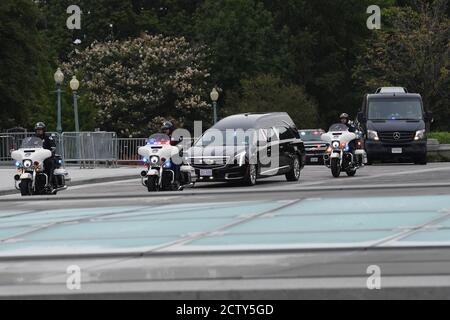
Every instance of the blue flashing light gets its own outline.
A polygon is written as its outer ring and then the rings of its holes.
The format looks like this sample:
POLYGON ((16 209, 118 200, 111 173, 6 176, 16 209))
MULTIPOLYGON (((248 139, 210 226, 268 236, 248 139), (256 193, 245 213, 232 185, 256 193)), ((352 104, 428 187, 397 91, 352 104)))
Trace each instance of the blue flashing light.
POLYGON ((347 152, 351 151, 350 150, 350 148, 349 144, 347 144, 345 150, 347 152))
POLYGON ((18 168, 22 166, 20 165, 22 165, 20 161, 16 161, 15 164, 15 166, 18 168))
POLYGON ((143 158, 143 162, 146 163, 148 163, 149 160, 147 158, 143 158))
POLYGON ((164 168, 170 169, 172 166, 172 164, 170 160, 167 160, 164 164, 164 168))

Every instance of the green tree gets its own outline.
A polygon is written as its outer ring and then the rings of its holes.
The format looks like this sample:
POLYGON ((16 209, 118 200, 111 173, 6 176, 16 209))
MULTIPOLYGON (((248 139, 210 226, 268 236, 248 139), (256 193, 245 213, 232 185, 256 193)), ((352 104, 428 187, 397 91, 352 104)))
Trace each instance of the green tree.
POLYGON ((213 52, 214 64, 212 70, 212 78, 225 89, 237 87, 241 79, 249 78, 260 72, 270 72, 273 68, 273 56, 276 51, 273 45, 274 33, 271 13, 265 9, 262 3, 257 0, 205 0, 204 4, 197 11, 195 17, 195 36, 197 40, 209 46, 213 52))
POLYGON ((49 92, 50 88, 45 83, 50 70, 47 61, 45 42, 38 28, 40 12, 32 0, 1 0, 0 5, 0 105, 1 110, 0 127, 6 128, 18 126, 28 127, 34 115, 39 112, 41 106, 48 104, 49 92))
POLYGON ((297 84, 305 87, 307 92, 318 101, 323 125, 329 123, 336 119, 341 112, 356 113, 362 98, 357 94, 356 87, 352 79, 352 69, 359 53, 362 49, 361 44, 369 37, 371 32, 366 28, 366 21, 369 16, 366 12, 369 5, 375 4, 385 8, 395 5, 395 0, 313 0, 286 0, 280 1, 264 0, 265 6, 273 14, 275 29, 279 34, 283 34, 281 45, 284 49, 285 54, 280 59, 283 63, 283 77, 297 84))
POLYGON ((432 3, 421 1, 414 11, 411 7, 395 8, 386 12, 387 28, 380 30, 367 43, 367 50, 359 57, 359 61, 354 71, 354 78, 360 85, 362 91, 371 92, 377 87, 385 85, 405 86, 412 92, 417 92, 422 95, 426 108, 434 112, 436 124, 439 128, 448 130, 450 126, 450 71, 450 19, 445 12, 446 0, 436 0, 432 3))
POLYGON ((316 104, 305 92, 304 88, 294 84, 286 84, 278 77, 270 75, 259 75, 254 78, 249 80, 242 80, 241 83, 242 88, 240 92, 235 92, 230 95, 226 102, 226 112, 230 113, 261 112, 287 112, 292 118, 299 128, 313 128, 318 126, 318 109, 316 104))

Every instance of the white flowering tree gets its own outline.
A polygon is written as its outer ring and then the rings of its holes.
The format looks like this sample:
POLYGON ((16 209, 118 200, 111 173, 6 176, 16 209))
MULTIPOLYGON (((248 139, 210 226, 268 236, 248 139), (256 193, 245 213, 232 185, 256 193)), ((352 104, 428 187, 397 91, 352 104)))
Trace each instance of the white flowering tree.
POLYGON ((170 119, 180 124, 198 114, 202 114, 207 107, 209 71, 208 66, 208 49, 202 46, 194 47, 183 38, 169 38, 158 35, 143 34, 138 38, 130 40, 99 43, 94 43, 83 52, 77 52, 72 55, 70 63, 65 64, 66 74, 78 74, 83 80, 83 86, 88 93, 91 101, 98 108, 97 123, 102 129, 114 131, 125 137, 142 136, 158 130, 162 123, 163 119, 170 119))

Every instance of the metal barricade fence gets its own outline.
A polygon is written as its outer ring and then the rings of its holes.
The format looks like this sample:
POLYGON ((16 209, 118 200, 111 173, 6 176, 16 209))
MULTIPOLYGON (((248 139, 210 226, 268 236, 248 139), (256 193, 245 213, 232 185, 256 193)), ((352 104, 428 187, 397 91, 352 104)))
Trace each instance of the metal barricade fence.
POLYGON ((65 163, 79 163, 83 166, 89 165, 90 166, 95 166, 100 163, 104 163, 107 165, 114 165, 117 161, 117 135, 113 132, 82 132, 78 133, 74 132, 66 132, 62 134, 63 155, 65 163))
POLYGON ((148 139, 144 138, 118 138, 117 141, 117 162, 121 164, 135 164, 140 162, 141 158, 138 154, 138 148, 146 145, 148 139))
MULTIPOLYGON (((108 166, 114 166, 118 164, 127 165, 133 165, 141 163, 141 156, 138 155, 138 148, 146 145, 148 138, 118 138, 115 132, 83 132, 79 133, 71 132, 66 132, 60 135, 56 133, 50 133, 55 140, 57 147, 56 153, 62 156, 66 164, 78 164, 82 167, 94 167, 100 164, 104 164, 108 166)), ((32 132, 23 132, 19 133, 0 133, 0 164, 12 164, 11 151, 19 148, 25 138, 35 134, 32 132)), ((185 139, 182 143, 186 151, 191 146, 193 139, 185 139)))

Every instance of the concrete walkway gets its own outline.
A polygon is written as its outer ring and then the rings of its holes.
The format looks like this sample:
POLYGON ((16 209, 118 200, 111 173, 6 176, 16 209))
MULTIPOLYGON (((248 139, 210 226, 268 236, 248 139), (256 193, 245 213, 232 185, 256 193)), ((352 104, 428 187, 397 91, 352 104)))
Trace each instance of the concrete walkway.
MULTIPOLYGON (((76 185, 94 183, 111 181, 116 180, 122 180, 134 178, 134 177, 139 178, 141 169, 141 167, 130 167, 108 168, 82 169, 75 167, 68 167, 67 169, 72 179, 70 186, 71 185, 76 185)), ((4 167, 0 168, 0 195, 12 194, 16 192, 13 178, 16 172, 13 166, 9 167, 10 168, 4 167)))

